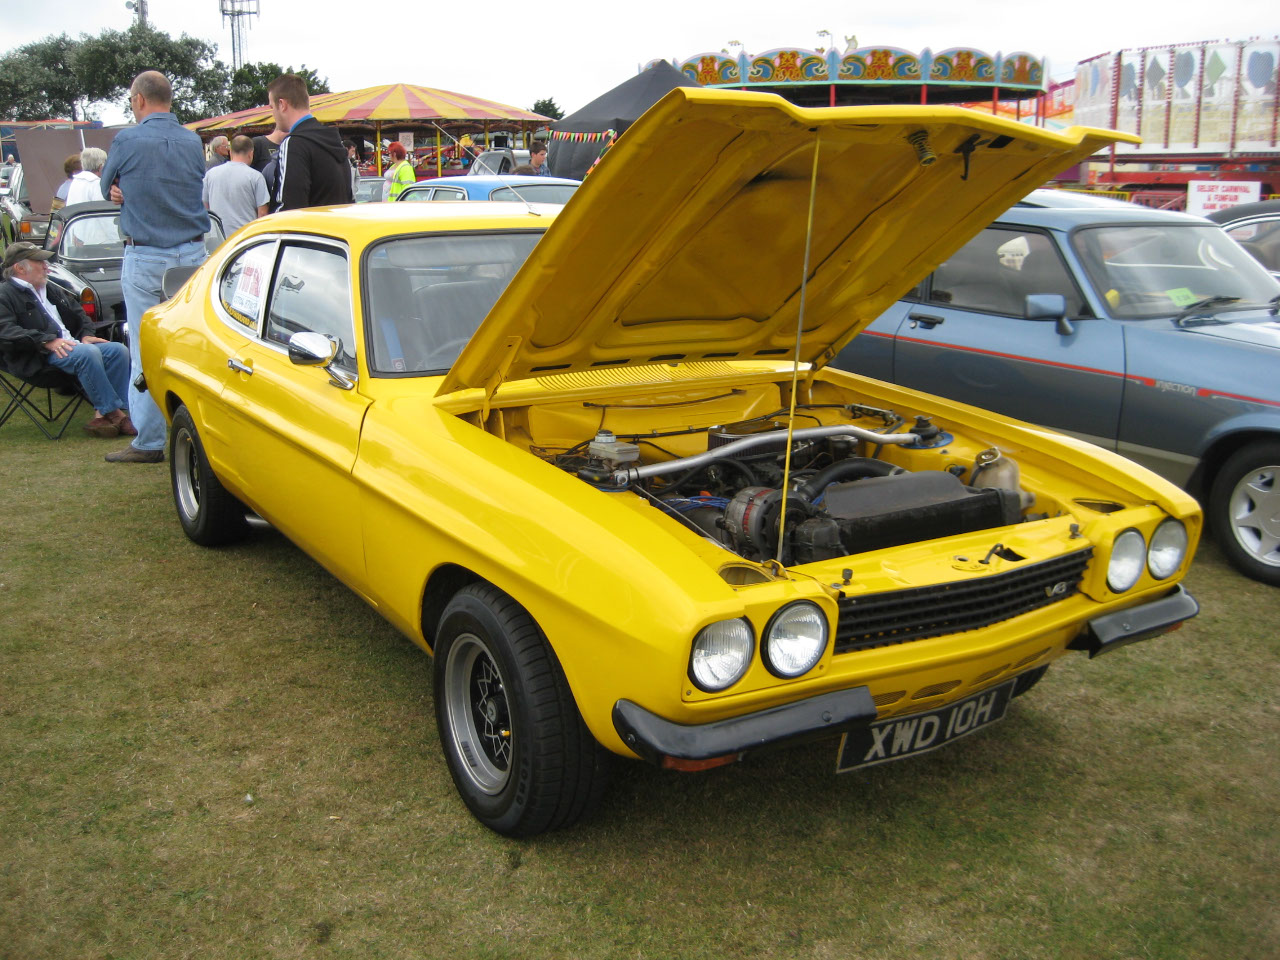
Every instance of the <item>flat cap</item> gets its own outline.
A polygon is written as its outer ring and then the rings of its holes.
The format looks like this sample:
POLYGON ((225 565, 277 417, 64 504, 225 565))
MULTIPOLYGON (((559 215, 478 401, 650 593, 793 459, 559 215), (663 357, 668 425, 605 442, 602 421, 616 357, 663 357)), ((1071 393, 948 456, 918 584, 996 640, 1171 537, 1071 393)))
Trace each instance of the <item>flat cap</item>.
POLYGON ((11 244, 5 249, 3 267, 8 269, 20 261, 28 259, 39 260, 50 260, 54 255, 53 251, 45 250, 30 242, 24 241, 19 241, 11 244))

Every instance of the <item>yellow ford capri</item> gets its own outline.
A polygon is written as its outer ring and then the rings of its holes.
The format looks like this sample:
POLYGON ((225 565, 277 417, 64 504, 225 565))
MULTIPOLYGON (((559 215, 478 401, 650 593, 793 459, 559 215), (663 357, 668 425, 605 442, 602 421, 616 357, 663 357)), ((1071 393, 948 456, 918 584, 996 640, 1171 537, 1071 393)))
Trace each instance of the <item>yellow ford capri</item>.
POLYGON ((919 754, 989 726, 1063 654, 1095 655, 1169 631, 1197 611, 1180 584, 1202 530, 1195 501, 1145 469, 1090 445, 993 414, 826 367, 841 346, 1018 197, 1124 134, 1074 128, 1060 135, 953 107, 800 109, 769 95, 677 89, 634 125, 565 208, 516 203, 367 205, 286 212, 243 228, 140 326, 146 385, 171 422, 171 476, 178 519, 193 542, 213 546, 245 535, 249 510, 271 523, 434 657, 434 703, 446 761, 463 801, 480 821, 504 835, 528 835, 574 823, 599 800, 612 754, 688 771, 729 763, 762 750, 828 736, 839 772, 919 754))

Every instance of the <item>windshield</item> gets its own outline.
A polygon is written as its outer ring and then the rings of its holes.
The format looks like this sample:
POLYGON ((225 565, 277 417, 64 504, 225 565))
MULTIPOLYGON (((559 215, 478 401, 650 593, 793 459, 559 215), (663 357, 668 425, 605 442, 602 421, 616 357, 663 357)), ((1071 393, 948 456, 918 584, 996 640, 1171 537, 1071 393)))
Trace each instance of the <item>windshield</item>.
POLYGON ((366 341, 371 344, 370 369, 378 374, 446 373, 529 254, 541 234, 533 231, 516 233, 457 235, 392 239, 374 248, 365 262, 366 341))
POLYGON ((1111 314, 1118 318, 1145 318, 1171 316, 1207 298, 1224 298, 1205 312, 1248 308, 1267 303, 1280 292, 1280 286, 1260 265, 1216 226, 1189 224, 1150 224, 1080 229, 1073 234, 1071 242, 1098 294, 1107 302, 1111 314))

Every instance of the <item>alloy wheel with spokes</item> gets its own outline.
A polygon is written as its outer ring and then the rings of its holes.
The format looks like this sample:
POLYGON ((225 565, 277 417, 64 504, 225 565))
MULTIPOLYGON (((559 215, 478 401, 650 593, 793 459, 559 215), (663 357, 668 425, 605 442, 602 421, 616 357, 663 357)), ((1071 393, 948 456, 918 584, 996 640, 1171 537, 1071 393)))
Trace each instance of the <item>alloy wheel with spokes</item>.
POLYGON ((585 726, 553 649, 526 609, 492 584, 477 581, 459 589, 444 607, 434 631, 434 686, 437 729, 453 781, 467 807, 481 823, 507 836, 527 836, 573 824, 599 802, 607 777, 607 754, 585 726))
POLYGON ((445 670, 448 729, 454 748, 468 761, 464 771, 477 788, 490 795, 498 793, 510 779, 513 747, 511 718, 505 685, 492 653, 480 638, 471 632, 456 638, 448 653, 445 670))

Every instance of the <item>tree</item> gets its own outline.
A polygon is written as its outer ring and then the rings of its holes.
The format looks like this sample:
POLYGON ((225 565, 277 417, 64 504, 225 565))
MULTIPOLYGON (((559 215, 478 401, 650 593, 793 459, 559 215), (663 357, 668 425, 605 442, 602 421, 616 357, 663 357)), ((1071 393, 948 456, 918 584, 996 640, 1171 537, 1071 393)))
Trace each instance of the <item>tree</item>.
MULTIPOLYGON (((169 77, 174 89, 173 111, 180 122, 218 115, 232 109, 233 85, 229 68, 216 57, 217 45, 184 34, 176 39, 145 24, 136 23, 125 31, 107 30, 94 37, 82 34, 78 40, 65 35, 51 36, 0 55, 0 118, 30 120, 59 118, 84 119, 92 115, 92 104, 112 101, 124 105, 132 79, 145 70, 157 70, 169 77)), ((282 72, 275 64, 259 64, 262 71, 271 73, 262 84, 260 95, 247 77, 242 95, 255 98, 243 106, 260 106, 266 104, 265 84, 282 72)), ((299 71, 313 92, 328 92, 327 82, 305 67, 299 71)))
POLYGON ((555 103, 554 99, 548 98, 535 101, 531 109, 532 112, 551 118, 553 120, 558 120, 564 117, 563 110, 555 103))
POLYGON ((25 45, 0 57, 0 105, 0 115, 7 119, 24 120, 59 119, 80 119, 83 111, 77 107, 83 100, 81 79, 74 67, 74 53, 80 43, 63 34, 25 45))
POLYGON ((235 111, 268 105, 267 90, 270 83, 284 73, 294 73, 305 81, 309 94, 326 93, 330 92, 327 79, 320 78, 315 70, 307 68, 304 64, 296 70, 291 66, 283 69, 276 63, 263 62, 244 65, 231 75, 227 111, 235 111))
POLYGON ((229 71, 225 64, 216 59, 217 46, 184 34, 176 40, 148 25, 135 23, 126 31, 107 30, 95 37, 83 37, 74 56, 74 68, 79 77, 84 95, 91 101, 124 100, 134 77, 146 70, 157 70, 169 78, 173 86, 173 112, 181 123, 226 112, 229 71))

